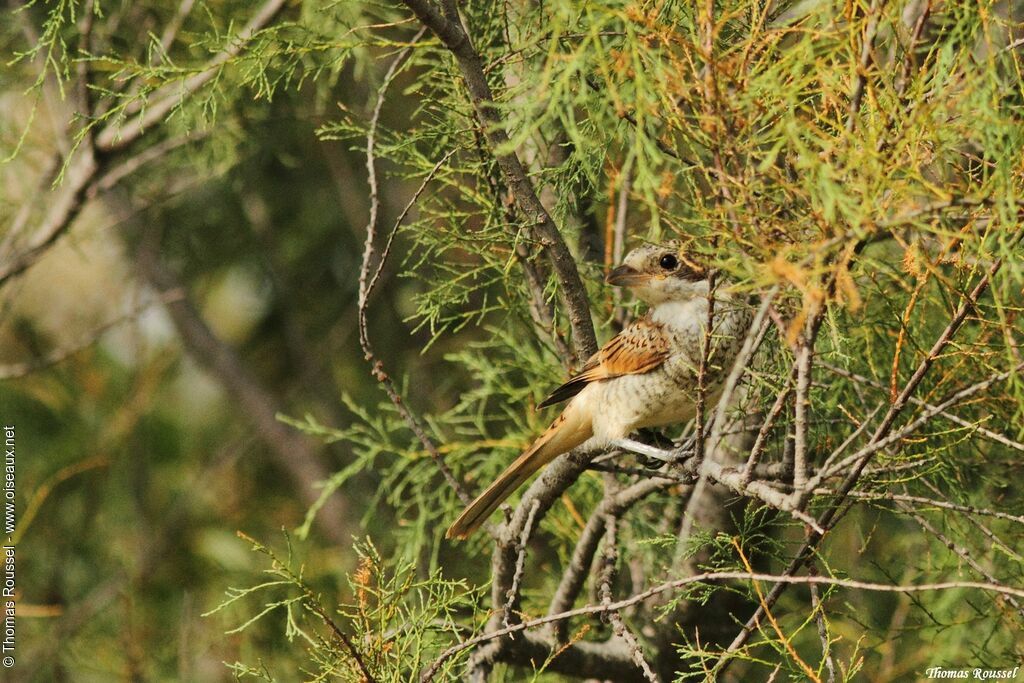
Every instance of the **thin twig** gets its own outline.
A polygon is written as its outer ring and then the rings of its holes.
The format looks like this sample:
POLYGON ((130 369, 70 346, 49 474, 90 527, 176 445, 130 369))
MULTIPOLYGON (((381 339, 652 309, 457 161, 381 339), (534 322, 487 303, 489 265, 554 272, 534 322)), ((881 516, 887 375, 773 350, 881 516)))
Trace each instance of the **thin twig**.
POLYGON ((324 622, 328 626, 335 638, 339 640, 356 663, 365 683, 377 683, 377 680, 369 670, 361 654, 350 637, 342 631, 335 621, 330 617, 308 589, 305 589, 307 606, 315 612, 324 622))
POLYGON ((455 148, 446 153, 432 168, 424 178, 420 185, 397 218, 387 237, 371 279, 366 288, 365 296, 368 300, 379 281, 384 267, 385 261, 390 253, 395 238, 401 225, 413 207, 417 203, 429 184, 434 178, 438 172, 459 149, 455 148))
MULTIPOLYGON (((740 495, 756 499, 768 506, 788 513, 799 521, 809 526, 817 532, 824 533, 824 529, 817 523, 815 519, 798 508, 794 502, 798 500, 793 494, 787 494, 763 481, 757 480, 744 482, 744 470, 706 457, 701 463, 691 459, 676 469, 678 473, 692 472, 696 470, 700 475, 697 483, 709 480, 723 485, 740 495)), ((662 449, 661 454, 666 460, 677 456, 678 451, 662 449)), ((679 540, 686 540, 681 534, 679 540)))
MULTIPOLYGON (((849 436, 848 436, 836 447, 819 468, 819 472, 824 473, 830 471, 835 460, 867 430, 875 416, 885 404, 879 404, 870 414, 865 417, 849 436)), ((804 488, 809 488, 805 483, 804 488)))
POLYGON ((750 360, 763 339, 767 329, 767 316, 773 300, 780 290, 780 286, 776 285, 763 294, 759 307, 748 328, 741 348, 733 362, 730 373, 723 385, 722 392, 718 400, 708 441, 705 447, 705 454, 717 450, 725 429, 727 413, 730 407, 732 396, 743 375, 749 368, 750 360))
MULTIPOLYGON (((821 683, 820 679, 817 674, 800 656, 792 645, 791 639, 784 634, 777 620, 765 602, 765 597, 757 580, 751 582, 759 602, 765 613, 770 624, 789 655, 803 670, 810 680, 816 683, 821 683)), ((745 569, 749 572, 753 571, 738 539, 733 538, 732 542, 738 554, 745 569)), ((811 588, 815 587, 812 582, 811 588)))
MULTIPOLYGON (((960 426, 973 430, 979 435, 1018 451, 1024 452, 1024 443, 1013 440, 1002 434, 960 417, 954 413, 947 411, 940 411, 938 415, 960 426)), ((888 391, 882 384, 869 378, 828 363, 823 362, 819 365, 835 374, 861 384, 883 391, 888 391)), ((932 408, 932 404, 915 397, 911 397, 910 402, 919 407, 932 408)))
MULTIPOLYGON (((399 69, 411 54, 417 40, 426 32, 422 28, 410 43, 398 53, 389 66, 380 87, 367 134, 366 161, 370 191, 370 207, 359 279, 358 310, 358 324, 360 344, 364 352, 364 357, 371 367, 371 373, 381 385, 403 419, 435 463, 446 481, 465 504, 473 498, 454 474, 416 416, 410 411, 390 376, 385 370, 381 361, 377 360, 368 332, 367 313, 370 293, 377 282, 389 254, 393 241, 395 230, 391 232, 378 257, 376 243, 378 225, 379 203, 375 152, 377 127, 384 100, 389 87, 399 69)), ((423 190, 423 186, 414 196, 413 202, 423 190)), ((435 170, 440 168, 440 164, 435 166, 435 170)))
MULTIPOLYGON (((811 607, 815 618, 818 635, 822 646, 822 657, 825 661, 828 674, 828 683, 835 683, 836 673, 831 650, 831 640, 828 634, 827 624, 818 586, 813 584, 809 587, 811 598, 811 607)), ((817 566, 812 562, 809 567, 809 574, 817 576, 817 566)))
MULTIPOLYGON (((933 535, 943 545, 965 562, 988 582, 994 585, 999 585, 999 581, 975 560, 968 549, 958 545, 930 523, 927 519, 914 510, 909 504, 897 502, 897 506, 912 517, 921 527, 933 535)), ((1024 616, 1021 604, 1013 596, 1007 596, 1006 600, 1024 616)))
POLYGON ((741 481, 743 485, 749 483, 752 477, 767 443, 768 436, 773 428, 779 416, 785 407, 787 399, 793 389, 792 384, 787 382, 786 386, 777 395, 763 422, 756 437, 743 470, 741 481))
POLYGON ((865 462, 877 453, 906 438, 923 425, 949 407, 987 389, 995 383, 1002 381, 1015 372, 1019 371, 1023 368, 1019 366, 1013 370, 1005 372, 969 386, 954 393, 940 403, 922 411, 916 418, 895 432, 891 432, 879 439, 873 438, 864 446, 838 463, 827 468, 822 468, 807 484, 804 489, 794 492, 794 497, 798 496, 801 502, 795 503, 798 507, 802 507, 802 501, 806 499, 810 491, 820 485, 822 481, 838 474, 849 468, 862 470, 865 462))
POLYGON ((526 279, 526 285, 530 295, 530 313, 537 326, 551 341, 563 365, 567 370, 575 364, 575 356, 555 324, 553 307, 545 295, 545 283, 540 274, 538 265, 532 261, 527 246, 520 241, 516 246, 516 254, 521 265, 526 279))
POLYGON ((702 504, 703 495, 711 469, 721 470, 722 464, 715 459, 719 457, 726 427, 728 412, 732 407, 732 398, 745 372, 749 370, 750 361, 763 339, 768 327, 767 315, 773 299, 781 288, 776 285, 762 296, 761 303, 746 331, 742 345, 733 362, 718 399, 715 412, 710 421, 710 428, 706 430, 707 436, 704 440, 703 449, 697 452, 701 462, 706 464, 699 469, 699 476, 684 510, 677 535, 679 553, 685 546, 692 534, 696 507, 702 504))
POLYGON ((340 628, 336 622, 322 606, 318 598, 304 582, 300 574, 293 571, 286 562, 282 562, 276 557, 275 553, 254 538, 239 530, 236 534, 259 551, 270 557, 273 562, 276 573, 285 578, 298 587, 302 594, 302 599, 307 607, 321 618, 324 623, 330 630, 334 637, 339 641, 355 662, 366 683, 377 683, 377 680, 370 671, 361 654, 350 637, 340 628))
MULTIPOLYGON (((915 503, 945 510, 951 510, 971 515, 980 515, 1024 524, 1024 515, 1015 515, 997 510, 990 510, 969 505, 962 505, 920 496, 912 496, 905 494, 895 494, 888 492, 866 492, 866 490, 851 490, 848 497, 869 501, 889 501, 909 503, 915 503)), ((833 488, 814 488, 814 496, 835 496, 838 492, 833 488)))

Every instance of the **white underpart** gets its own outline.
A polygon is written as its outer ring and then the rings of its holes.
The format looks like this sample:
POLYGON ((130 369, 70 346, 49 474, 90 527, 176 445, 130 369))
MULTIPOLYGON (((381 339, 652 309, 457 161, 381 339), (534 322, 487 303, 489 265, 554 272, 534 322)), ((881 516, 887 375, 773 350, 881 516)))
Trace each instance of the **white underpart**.
POLYGON ((680 333, 691 332, 695 334, 702 334, 707 319, 708 301, 706 297, 696 297, 685 301, 673 301, 660 304, 652 309, 651 315, 652 321, 668 326, 673 332, 680 333))

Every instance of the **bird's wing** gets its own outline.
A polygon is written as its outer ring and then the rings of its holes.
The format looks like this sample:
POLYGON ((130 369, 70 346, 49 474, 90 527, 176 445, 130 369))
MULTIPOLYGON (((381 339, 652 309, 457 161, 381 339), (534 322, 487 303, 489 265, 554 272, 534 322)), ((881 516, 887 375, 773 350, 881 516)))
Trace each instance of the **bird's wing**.
POLYGON ((644 317, 633 323, 609 341, 587 361, 579 373, 559 387, 538 405, 538 409, 571 399, 590 383, 631 374, 642 374, 658 368, 669 355, 669 342, 663 326, 644 317))

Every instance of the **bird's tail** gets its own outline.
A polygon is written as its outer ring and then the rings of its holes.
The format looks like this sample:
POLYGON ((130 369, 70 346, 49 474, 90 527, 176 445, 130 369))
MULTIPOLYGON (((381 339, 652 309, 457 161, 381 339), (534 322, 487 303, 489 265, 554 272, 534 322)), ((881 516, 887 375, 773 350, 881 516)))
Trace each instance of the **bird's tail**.
POLYGON ((473 501, 451 525, 446 532, 446 538, 465 539, 482 525, 500 504, 536 472, 561 454, 569 451, 581 444, 593 435, 591 421, 581 414, 582 410, 570 404, 554 423, 489 486, 473 501))

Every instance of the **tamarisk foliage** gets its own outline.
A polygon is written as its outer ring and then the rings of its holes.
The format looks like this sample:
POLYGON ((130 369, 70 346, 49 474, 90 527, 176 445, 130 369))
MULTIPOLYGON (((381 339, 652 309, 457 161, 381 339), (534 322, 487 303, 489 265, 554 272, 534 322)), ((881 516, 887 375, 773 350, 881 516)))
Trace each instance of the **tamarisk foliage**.
POLYGON ((300 93, 315 107, 319 145, 341 145, 366 174, 344 176, 365 205, 339 204, 363 248, 348 255, 349 284, 360 292, 349 320, 375 389, 337 387, 343 409, 327 419, 315 410, 282 410, 288 429, 344 448, 344 461, 331 475, 294 471, 296 481, 323 478, 298 536, 332 520, 332 500, 358 501, 358 545, 344 549, 354 567, 340 590, 312 590, 297 561, 274 555, 272 538, 250 541, 268 560, 271 580, 229 595, 238 632, 282 624, 286 638, 259 660, 231 665, 237 675, 287 680, 294 662, 314 680, 909 680, 935 665, 1011 669, 1023 659, 1024 501, 1019 490, 1024 439, 1021 223, 1024 219, 1023 4, 1016 2, 869 1, 507 2, 404 1, 379 3, 293 2, 252 9, 237 2, 176 18, 190 45, 179 53, 154 33, 145 54, 123 50, 106 3, 58 3, 30 10, 42 28, 15 64, 38 77, 34 93, 54 84, 68 90, 70 145, 56 154, 48 177, 69 201, 8 216, 0 282, 15 278, 69 233, 74 216, 118 169, 150 151, 157 166, 192 153, 214 173, 244 163, 240 119, 300 93), (543 430, 551 416, 533 407, 638 310, 602 282, 631 243, 677 239, 715 270, 716 289, 748 301, 756 315, 720 404, 702 406, 703 423, 672 427, 650 441, 675 462, 659 468, 629 453, 567 454, 551 465, 481 534, 455 544, 443 532, 458 511, 543 430), (403 319, 396 325, 375 325, 390 304, 403 319))

